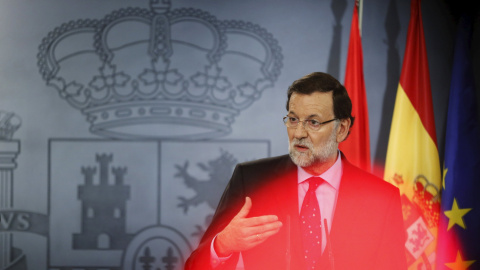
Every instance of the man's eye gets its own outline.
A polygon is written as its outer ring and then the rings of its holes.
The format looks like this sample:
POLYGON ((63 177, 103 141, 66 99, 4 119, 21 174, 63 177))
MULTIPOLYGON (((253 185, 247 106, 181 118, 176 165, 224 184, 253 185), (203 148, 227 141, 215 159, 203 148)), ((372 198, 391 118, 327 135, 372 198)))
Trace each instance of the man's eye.
POLYGON ((309 124, 314 127, 316 127, 320 126, 320 122, 316 120, 309 120, 309 124))
POLYGON ((294 123, 298 123, 299 119, 294 117, 289 117, 289 122, 294 123))

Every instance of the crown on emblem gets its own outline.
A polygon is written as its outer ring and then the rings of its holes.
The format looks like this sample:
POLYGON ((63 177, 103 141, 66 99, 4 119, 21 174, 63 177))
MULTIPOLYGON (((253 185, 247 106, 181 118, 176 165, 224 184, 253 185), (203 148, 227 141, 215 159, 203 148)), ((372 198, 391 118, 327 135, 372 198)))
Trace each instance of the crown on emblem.
POLYGON ((56 88, 63 99, 86 115, 92 133, 106 137, 123 139, 144 138, 164 138, 205 139, 223 136, 230 133, 234 117, 261 97, 262 92, 273 85, 280 73, 282 66, 281 48, 271 34, 259 26, 248 22, 218 20, 209 13, 196 9, 186 8, 170 10, 170 1, 150 0, 150 9, 127 8, 114 11, 100 20, 80 20, 68 22, 54 29, 44 38, 39 48, 38 63, 41 75, 48 85, 56 88))
POLYGON ((438 226, 439 217, 440 201, 440 194, 437 187, 433 184, 423 175, 418 175, 414 180, 414 189, 413 202, 420 208, 429 227, 434 227, 438 226))

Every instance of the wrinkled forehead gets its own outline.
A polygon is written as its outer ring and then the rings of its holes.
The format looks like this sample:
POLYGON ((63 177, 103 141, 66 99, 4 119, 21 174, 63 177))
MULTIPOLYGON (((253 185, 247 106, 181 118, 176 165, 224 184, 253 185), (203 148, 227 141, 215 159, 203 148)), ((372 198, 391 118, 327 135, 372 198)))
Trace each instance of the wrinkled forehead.
POLYGON ((332 92, 330 91, 328 92, 315 92, 311 94, 307 94, 293 93, 290 99, 289 104, 289 109, 288 113, 293 114, 299 117, 306 118, 314 116, 323 117, 330 117, 334 115, 333 109, 333 105, 332 92))

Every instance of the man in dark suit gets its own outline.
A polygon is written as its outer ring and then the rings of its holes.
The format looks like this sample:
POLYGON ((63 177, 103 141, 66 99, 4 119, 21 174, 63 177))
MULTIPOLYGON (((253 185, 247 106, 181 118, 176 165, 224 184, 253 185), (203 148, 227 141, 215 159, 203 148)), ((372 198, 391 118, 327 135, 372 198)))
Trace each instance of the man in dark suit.
POLYGON ((338 144, 347 138, 354 119, 351 115, 351 102, 345 89, 336 79, 326 73, 316 72, 295 81, 288 89, 287 115, 284 119, 289 139, 289 155, 258 160, 237 165, 232 177, 220 201, 213 219, 199 245, 186 262, 185 269, 235 269, 240 258, 246 270, 287 269, 295 270, 300 269, 407 269, 404 249, 405 239, 399 191, 396 187, 352 165, 338 149, 338 144))

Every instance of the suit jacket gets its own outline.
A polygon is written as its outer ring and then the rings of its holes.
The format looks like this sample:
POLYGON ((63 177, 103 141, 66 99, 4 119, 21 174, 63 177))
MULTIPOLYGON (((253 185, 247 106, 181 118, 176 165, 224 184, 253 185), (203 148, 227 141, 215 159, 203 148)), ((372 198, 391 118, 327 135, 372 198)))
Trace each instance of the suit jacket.
MULTIPOLYGON (((255 248, 242 252, 245 270, 285 269, 290 270, 305 269, 299 219, 297 167, 287 155, 238 164, 217 208, 211 224, 202 238, 198 247, 191 255, 185 265, 185 270, 200 270, 211 269, 210 256, 210 245, 213 237, 223 229, 243 206, 246 195, 252 199, 252 206, 249 216, 257 216, 270 214, 277 215, 284 225, 279 232, 255 248)), ((330 233, 330 241, 322 255, 317 269, 332 269, 332 263, 335 270, 348 269, 382 269, 406 269, 405 238, 399 190, 392 185, 350 164, 342 154, 343 172, 330 233)), ((238 259, 238 254, 233 254, 231 258, 216 268, 220 270, 235 269, 238 259)))

